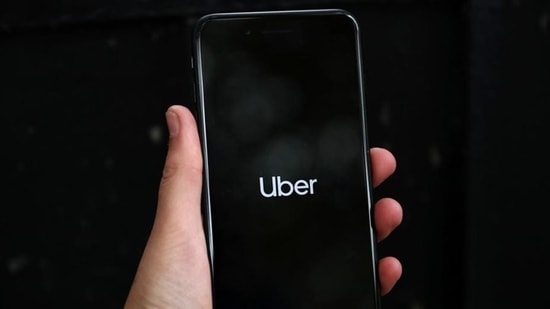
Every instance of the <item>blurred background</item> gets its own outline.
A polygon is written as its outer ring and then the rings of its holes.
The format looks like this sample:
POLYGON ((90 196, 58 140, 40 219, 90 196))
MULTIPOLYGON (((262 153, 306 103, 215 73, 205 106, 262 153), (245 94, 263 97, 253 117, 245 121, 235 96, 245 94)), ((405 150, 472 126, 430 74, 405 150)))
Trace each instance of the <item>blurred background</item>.
POLYGON ((374 192, 377 197, 394 196, 404 206, 404 222, 380 247, 380 254, 401 258, 405 272, 393 292, 383 298, 384 308, 550 308, 548 200, 549 176, 548 152, 550 104, 550 1, 504 0, 461 1, 457 0, 273 1, 169 0, 163 1, 93 0, 45 2, 5 0, 0 3, 0 89, 3 181, 0 221, 0 308, 122 308, 153 221, 158 185, 168 142, 163 113, 172 104, 184 104, 195 110, 190 65, 192 27, 197 18, 206 13, 226 11, 316 8, 344 8, 358 18, 362 31, 370 144, 390 148, 399 160, 397 173, 374 192))

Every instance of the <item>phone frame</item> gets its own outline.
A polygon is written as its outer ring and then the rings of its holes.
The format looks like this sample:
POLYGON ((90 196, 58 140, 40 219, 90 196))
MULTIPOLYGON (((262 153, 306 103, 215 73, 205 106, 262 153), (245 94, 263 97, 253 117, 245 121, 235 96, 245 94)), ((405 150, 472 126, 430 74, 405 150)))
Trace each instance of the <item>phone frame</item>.
POLYGON ((214 252, 210 192, 207 138, 205 107, 204 84, 202 69, 201 32, 203 27, 208 21, 223 19, 240 19, 279 15, 292 16, 330 15, 339 14, 347 17, 354 23, 357 58, 357 64, 359 83, 362 132, 363 162, 368 204, 371 256, 374 285, 374 293, 376 309, 381 307, 380 288, 378 270, 378 262, 376 232, 374 221, 374 210, 371 160, 370 156, 365 102, 365 92, 360 27, 355 17, 348 11, 341 9, 306 9, 302 10, 260 11, 240 12, 214 13, 203 16, 197 21, 193 34, 192 68, 195 81, 195 100, 197 105, 199 133, 203 157, 203 183, 202 206, 203 220, 206 237, 211 274, 212 284, 214 279, 214 252))

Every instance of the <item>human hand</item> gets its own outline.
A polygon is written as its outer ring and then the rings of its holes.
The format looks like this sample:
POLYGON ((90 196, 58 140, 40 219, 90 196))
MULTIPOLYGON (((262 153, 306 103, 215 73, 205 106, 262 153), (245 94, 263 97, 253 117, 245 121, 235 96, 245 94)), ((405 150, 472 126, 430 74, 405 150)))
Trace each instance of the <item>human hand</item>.
MULTIPOLYGON (((190 111, 182 106, 171 106, 166 113, 167 124, 170 134, 169 147, 159 191, 157 210, 154 224, 125 305, 125 309, 142 308, 212 308, 212 301, 209 264, 205 237, 202 224, 201 211, 202 165, 202 156, 196 123, 190 111)), ((390 198, 383 198, 376 203, 374 218, 379 242, 383 240, 401 223, 402 209, 398 202, 390 198)), ((371 148, 371 154, 373 185, 377 186, 395 172, 396 164, 394 156, 387 150, 379 148, 371 148)), ((387 294, 401 276, 402 270, 400 262, 394 257, 385 257, 379 260, 379 277, 382 295, 387 294)))

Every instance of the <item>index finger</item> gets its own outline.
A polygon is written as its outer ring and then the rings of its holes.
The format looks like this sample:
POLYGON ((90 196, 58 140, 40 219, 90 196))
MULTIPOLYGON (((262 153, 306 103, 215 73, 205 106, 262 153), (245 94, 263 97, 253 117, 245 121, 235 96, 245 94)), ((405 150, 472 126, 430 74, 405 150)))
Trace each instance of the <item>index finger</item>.
POLYGON ((376 187, 384 181, 393 174, 396 169, 396 160, 392 153, 388 150, 383 148, 374 147, 370 149, 371 166, 372 170, 372 176, 373 186, 376 187))

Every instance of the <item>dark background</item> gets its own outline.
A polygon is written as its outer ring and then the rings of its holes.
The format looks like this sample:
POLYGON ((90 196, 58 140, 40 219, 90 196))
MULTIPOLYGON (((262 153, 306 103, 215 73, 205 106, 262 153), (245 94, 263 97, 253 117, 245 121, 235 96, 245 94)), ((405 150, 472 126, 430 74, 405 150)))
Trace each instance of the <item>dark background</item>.
POLYGON ((122 308, 152 223, 167 140, 163 113, 170 104, 184 104, 194 108, 190 61, 190 32, 195 19, 205 13, 224 11, 340 7, 356 15, 362 28, 371 145, 391 148, 398 160, 397 174, 375 191, 377 197, 392 195, 403 204, 405 219, 399 229, 380 245, 380 254, 398 256, 404 264, 404 275, 391 294, 383 298, 384 308, 550 308, 548 291, 549 231, 546 217, 548 181, 548 122, 550 99, 550 1, 499 0, 469 1, 432 0, 312 1, 160 1, 99 0, 46 2, 9 0, 0 3, 0 91, 3 182, 0 221, 0 308, 122 308))

